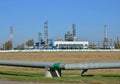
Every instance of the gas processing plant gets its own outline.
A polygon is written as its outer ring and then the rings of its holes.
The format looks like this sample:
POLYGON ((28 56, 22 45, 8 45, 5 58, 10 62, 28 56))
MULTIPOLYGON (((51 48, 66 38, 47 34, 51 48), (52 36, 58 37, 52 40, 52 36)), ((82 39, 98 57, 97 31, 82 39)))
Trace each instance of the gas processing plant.
MULTIPOLYGON (((38 34, 38 42, 34 43, 34 45, 32 46, 26 46, 26 44, 25 42, 24 48, 21 49, 114 49, 115 47, 114 48, 115 44, 114 46, 113 41, 108 39, 107 30, 107 26, 105 23, 104 28, 104 37, 102 45, 103 44, 102 46, 98 44, 98 45, 88 43, 90 42, 88 41, 81 41, 77 39, 76 29, 76 25, 74 24, 71 25, 72 31, 73 32, 68 31, 64 34, 64 38, 60 39, 57 40, 48 38, 48 21, 45 21, 44 24, 44 33, 43 35, 40 31, 38 34)), ((11 26, 10 29, 10 42, 13 46, 13 26, 11 26)), ((120 43, 118 36, 117 38, 117 43, 120 43)), ((11 49, 14 49, 12 45, 11 49)))
POLYGON ((81 41, 77 40, 76 31, 76 25, 74 24, 72 24, 72 33, 68 32, 65 33, 64 38, 65 39, 57 40, 49 39, 48 36, 48 21, 45 21, 44 24, 44 37, 42 37, 42 33, 38 33, 39 39, 39 43, 38 41, 35 45, 35 48, 40 49, 87 49, 89 45, 89 42, 87 41, 81 41))

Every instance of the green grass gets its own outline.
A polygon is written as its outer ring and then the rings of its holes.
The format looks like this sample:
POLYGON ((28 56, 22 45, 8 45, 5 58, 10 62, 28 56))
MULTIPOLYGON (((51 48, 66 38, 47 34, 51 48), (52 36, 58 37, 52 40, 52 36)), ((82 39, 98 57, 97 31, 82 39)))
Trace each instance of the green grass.
POLYGON ((43 72, 39 73, 22 72, 21 72, 5 71, 0 71, 0 79, 6 79, 14 81, 14 80, 16 81, 20 81, 29 82, 27 81, 31 82, 30 81, 34 82, 49 83, 81 83, 96 84, 120 84, 120 74, 104 75, 99 75, 101 74, 97 75, 97 73, 95 76, 91 77, 81 77, 78 75, 71 75, 67 73, 64 72, 61 78, 46 78, 45 79, 44 74, 43 72))

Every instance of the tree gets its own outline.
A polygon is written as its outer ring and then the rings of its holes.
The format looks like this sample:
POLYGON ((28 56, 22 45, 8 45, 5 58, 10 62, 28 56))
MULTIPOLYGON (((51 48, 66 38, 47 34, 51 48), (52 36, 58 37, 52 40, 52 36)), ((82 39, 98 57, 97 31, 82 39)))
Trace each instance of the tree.
POLYGON ((9 50, 12 49, 12 45, 11 41, 9 41, 5 42, 5 44, 3 46, 5 50, 9 50))
POLYGON ((29 47, 34 45, 34 40, 32 39, 33 40, 29 40, 26 42, 26 46, 28 46, 29 47))
POLYGON ((120 49, 120 42, 116 42, 118 43, 115 43, 115 47, 116 49, 120 49))

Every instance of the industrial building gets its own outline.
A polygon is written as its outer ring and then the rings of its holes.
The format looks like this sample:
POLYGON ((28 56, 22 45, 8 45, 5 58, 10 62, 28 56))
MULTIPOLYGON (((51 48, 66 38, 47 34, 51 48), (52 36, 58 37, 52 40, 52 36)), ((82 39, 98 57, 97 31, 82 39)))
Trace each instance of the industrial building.
POLYGON ((65 35, 65 41, 73 41, 73 34, 72 34, 69 32, 68 31, 65 35))
POLYGON ((63 41, 53 41, 52 44, 53 48, 58 49, 88 49, 89 43, 88 41, 77 41, 76 32, 76 25, 74 24, 72 24, 72 33, 71 33, 68 31, 65 35, 65 40, 63 41))
POLYGON ((66 32, 65 37, 65 41, 76 41, 77 40, 76 33, 76 25, 74 24, 72 24, 72 33, 68 32, 70 31, 66 32))
POLYGON ((89 42, 87 41, 53 41, 53 48, 58 49, 87 49, 89 45, 89 42))

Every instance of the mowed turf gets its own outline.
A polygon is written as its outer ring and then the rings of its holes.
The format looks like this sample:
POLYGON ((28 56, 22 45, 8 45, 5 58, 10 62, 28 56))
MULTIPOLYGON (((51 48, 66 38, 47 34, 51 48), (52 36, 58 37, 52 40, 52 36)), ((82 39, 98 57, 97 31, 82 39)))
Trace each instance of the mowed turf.
MULTIPOLYGON (((14 60, 25 61, 42 62, 68 62, 66 63, 71 62, 69 63, 78 62, 116 62, 114 61, 120 62, 120 52, 36 52, 32 53, 34 52, 25 53, 19 52, 17 53, 0 53, 0 60, 14 60)), ((103 75, 112 76, 116 79, 114 80, 119 80, 120 74, 120 69, 102 69, 104 70, 98 69, 100 70, 90 70, 86 73, 89 74, 93 74, 97 76, 98 75, 103 75)), ((0 66, 0 72, 3 71, 7 71, 20 72, 37 73, 44 73, 44 69, 39 69, 27 68, 19 67, 21 68, 16 67, 0 66)), ((76 74, 76 76, 79 76, 81 72, 81 71, 77 70, 71 71, 73 70, 69 70, 67 71, 66 70, 62 71, 63 78, 67 76, 68 78, 72 76, 73 78, 76 74)), ((119 81, 115 81, 116 83, 120 83, 119 81)), ((108 80, 107 80, 108 82, 110 81, 108 80)))

